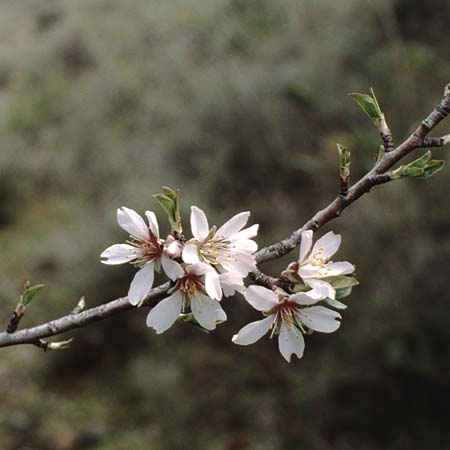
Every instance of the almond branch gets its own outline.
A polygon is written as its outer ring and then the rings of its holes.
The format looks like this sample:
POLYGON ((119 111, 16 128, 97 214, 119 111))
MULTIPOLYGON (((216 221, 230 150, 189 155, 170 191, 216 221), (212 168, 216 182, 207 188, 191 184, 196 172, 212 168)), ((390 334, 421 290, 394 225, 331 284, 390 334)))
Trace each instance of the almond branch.
MULTIPOLYGON (((317 230, 340 215, 350 205, 356 201, 375 186, 391 181, 388 171, 403 158, 418 148, 442 146, 450 143, 449 135, 439 138, 426 138, 428 133, 450 114, 450 83, 445 90, 444 96, 438 105, 421 123, 414 133, 398 146, 382 156, 371 170, 352 186, 348 190, 346 195, 339 194, 329 205, 319 211, 300 228, 293 232, 291 236, 281 241, 261 249, 254 255, 258 265, 267 261, 279 258, 294 250, 300 243, 302 232, 308 230, 317 230)), ((126 297, 114 300, 102 305, 74 314, 70 314, 47 323, 13 333, 0 333, 0 347, 4 347, 23 344, 38 344, 42 348, 47 345, 43 339, 51 336, 55 336, 108 318, 116 314, 135 308, 126 297)), ((154 306, 167 292, 171 284, 167 282, 151 290, 143 306, 148 307, 154 306)), ((272 287, 281 280, 266 275, 257 269, 250 275, 257 283, 272 287)))

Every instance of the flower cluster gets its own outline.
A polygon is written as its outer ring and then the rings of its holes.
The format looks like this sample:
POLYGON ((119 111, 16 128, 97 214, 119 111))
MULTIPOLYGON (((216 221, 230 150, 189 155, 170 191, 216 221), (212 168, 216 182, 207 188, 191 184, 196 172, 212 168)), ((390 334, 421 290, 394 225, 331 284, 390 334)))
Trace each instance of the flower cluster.
POLYGON ((305 345, 303 334, 308 334, 315 331, 329 333, 336 331, 340 325, 341 314, 317 303, 321 302, 338 309, 345 309, 346 305, 337 300, 350 294, 352 287, 357 284, 356 278, 348 276, 353 273, 355 269, 353 265, 347 262, 333 262, 329 259, 336 253, 341 243, 341 236, 329 231, 312 246, 313 231, 304 231, 302 235, 299 260, 290 264, 288 268, 282 275, 286 281, 291 282, 291 294, 279 288, 271 290, 261 286, 251 286, 244 291, 244 296, 248 303, 263 314, 266 318, 251 323, 242 328, 233 338, 233 342, 239 345, 248 345, 257 341, 271 330, 270 336, 278 335, 279 351, 289 363, 293 354, 301 359, 305 345))
POLYGON ((258 233, 258 224, 244 229, 250 215, 247 211, 236 215, 219 228, 209 226, 205 212, 192 205, 190 219, 193 238, 187 241, 179 232, 172 231, 166 239, 161 239, 155 213, 146 211, 148 226, 138 213, 125 207, 119 208, 117 212, 118 224, 129 233, 129 238, 125 244, 115 244, 106 249, 101 255, 102 262, 109 265, 130 263, 139 269, 130 285, 128 297, 131 304, 138 306, 143 304, 153 285, 155 271, 163 271, 175 284, 169 291, 171 295, 157 304, 148 314, 146 323, 159 334, 171 327, 181 314, 192 314, 196 322, 202 327, 208 330, 214 330, 217 324, 226 320, 227 316, 220 304, 222 297, 231 295, 244 289, 244 278, 257 267, 252 255, 257 249, 257 243, 251 239, 258 233))
POLYGON ((147 224, 139 214, 125 206, 117 210, 118 224, 130 235, 126 243, 112 245, 101 254, 103 264, 115 264, 130 263, 138 269, 130 285, 128 297, 131 304, 141 306, 148 296, 153 285, 155 272, 163 271, 173 283, 168 292, 169 296, 152 308, 148 314, 146 324, 160 334, 167 330, 179 319, 195 323, 207 330, 214 330, 218 324, 226 320, 227 316, 220 303, 222 298, 240 292, 249 304, 264 315, 264 319, 250 323, 242 328, 232 339, 235 344, 246 345, 254 343, 270 331, 270 337, 277 335, 280 353, 289 363, 293 354, 301 359, 305 345, 303 335, 318 332, 331 333, 339 328, 341 315, 329 307, 342 310, 347 307, 339 300, 349 295, 352 287, 358 283, 352 275, 355 267, 347 262, 332 262, 331 258, 341 245, 341 237, 331 232, 327 233, 314 244, 312 231, 305 231, 302 235, 299 260, 290 264, 280 277, 280 287, 244 286, 244 278, 257 267, 253 256, 258 246, 253 239, 258 233, 258 224, 245 228, 250 216, 249 211, 237 214, 220 227, 210 227, 205 213, 195 205, 191 207, 190 221, 192 238, 188 240, 183 236, 179 211, 179 194, 165 187, 164 193, 154 196, 168 214, 172 230, 165 239, 161 239, 156 215, 152 212, 146 211, 147 224))

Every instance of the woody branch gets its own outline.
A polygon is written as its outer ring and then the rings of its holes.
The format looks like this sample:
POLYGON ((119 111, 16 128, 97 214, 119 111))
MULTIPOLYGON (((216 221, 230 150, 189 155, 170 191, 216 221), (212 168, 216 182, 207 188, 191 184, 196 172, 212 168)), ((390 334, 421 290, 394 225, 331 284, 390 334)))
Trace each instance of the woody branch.
MULTIPOLYGON (((376 163, 373 168, 347 190, 342 191, 324 208, 320 210, 300 228, 293 232, 291 236, 281 241, 259 250, 255 255, 257 265, 282 257, 293 250, 300 244, 302 232, 308 230, 316 231, 332 220, 340 216, 345 209, 374 187, 392 180, 389 170, 397 163, 416 149, 426 147, 440 147, 450 143, 450 135, 427 138, 428 133, 450 114, 450 83, 446 88, 442 99, 433 111, 423 120, 414 133, 398 146, 393 149, 392 140, 382 136, 386 152, 376 163)), ((60 318, 34 327, 11 333, 6 332, 0 333, 0 347, 5 347, 24 344, 32 344, 44 349, 50 348, 51 344, 43 339, 86 326, 92 323, 105 320, 112 316, 134 308, 129 302, 127 297, 123 297, 84 311, 76 311, 60 318)), ((165 283, 151 290, 143 306, 148 307, 154 306, 167 292, 170 287, 170 283, 165 283)), ((284 280, 272 277, 257 270, 249 275, 256 283, 270 287, 277 285, 283 286, 284 280)))

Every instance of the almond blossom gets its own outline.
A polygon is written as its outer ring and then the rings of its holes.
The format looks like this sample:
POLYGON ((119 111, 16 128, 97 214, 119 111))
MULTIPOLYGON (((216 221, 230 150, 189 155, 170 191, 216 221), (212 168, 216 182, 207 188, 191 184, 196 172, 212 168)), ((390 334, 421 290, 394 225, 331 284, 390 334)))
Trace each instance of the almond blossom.
POLYGON ((327 233, 319 239, 312 246, 313 238, 313 232, 309 230, 303 232, 300 248, 299 265, 297 272, 306 285, 314 289, 319 290, 328 297, 334 299, 336 294, 335 289, 324 278, 335 276, 352 274, 355 268, 350 262, 332 262, 330 259, 338 250, 341 244, 341 236, 332 232, 327 233))
POLYGON ((303 334, 307 332, 307 329, 327 333, 335 332, 339 327, 341 315, 333 310, 320 306, 311 306, 324 299, 320 291, 314 290, 307 292, 302 292, 290 295, 280 289, 275 292, 264 287, 253 285, 245 290, 244 296, 248 303, 267 317, 259 321, 252 322, 243 327, 232 339, 235 344, 242 345, 250 345, 257 341, 271 330, 271 337, 278 333, 279 351, 286 361, 290 362, 293 354, 299 358, 303 356, 305 345, 303 334))
POLYGON ((141 305, 152 288, 154 280, 154 270, 161 265, 167 276, 173 281, 184 275, 184 270, 180 264, 170 257, 175 254, 181 254, 180 243, 170 236, 166 241, 169 245, 165 246, 165 241, 160 239, 158 223, 154 212, 150 211, 145 212, 149 225, 148 226, 140 215, 132 209, 122 207, 117 210, 117 219, 119 226, 129 233, 130 237, 125 244, 116 244, 109 247, 100 255, 102 263, 110 265, 129 263, 140 269, 135 275, 129 288, 128 297, 131 304, 136 305, 141 305))
POLYGON ((218 278, 211 276, 215 271, 208 265, 200 263, 185 266, 182 277, 179 277, 171 295, 157 304, 149 313, 146 320, 147 326, 155 329, 157 334, 161 334, 173 325, 181 313, 186 312, 189 308, 198 323, 204 328, 208 330, 214 330, 217 324, 226 320, 227 317, 219 302, 222 297, 222 292, 220 283, 218 278))
POLYGON ((258 225, 254 225, 250 227, 243 229, 249 218, 250 212, 243 212, 236 215, 219 228, 214 227, 210 228, 204 211, 192 205, 190 218, 192 234, 195 237, 186 243, 183 250, 182 257, 186 263, 194 264, 200 262, 207 264, 214 268, 221 273, 229 272, 237 274, 244 278, 252 271, 256 269, 256 262, 252 255, 257 249, 257 243, 251 239, 256 236, 258 231, 258 225))

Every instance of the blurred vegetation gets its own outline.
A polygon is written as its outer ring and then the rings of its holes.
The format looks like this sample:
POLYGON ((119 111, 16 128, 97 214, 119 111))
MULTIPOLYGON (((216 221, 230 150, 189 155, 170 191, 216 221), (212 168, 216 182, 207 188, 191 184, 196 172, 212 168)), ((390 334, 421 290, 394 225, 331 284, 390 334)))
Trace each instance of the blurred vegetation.
MULTIPOLYGON (((98 256, 103 249, 125 237, 115 223, 115 208, 125 205, 140 211, 155 207, 150 196, 164 184, 182 187, 185 217, 191 203, 209 210, 212 222, 219 224, 236 211, 251 209, 254 222, 261 224, 261 246, 287 235, 335 196, 338 187, 336 141, 353 149, 353 178, 370 168, 378 141, 377 133, 346 94, 374 87, 398 142, 437 102, 450 75, 449 0, 362 0, 208 0, 61 0, 0 2, 0 214, 0 317, 6 325, 25 279, 47 284, 21 325, 25 327, 67 313, 84 294, 89 307, 126 294, 132 272, 131 268, 101 266, 98 256)), ((237 348, 229 341, 233 333, 257 315, 239 298, 226 300, 229 321, 208 337, 191 326, 177 326, 158 338, 144 326, 145 311, 138 310, 74 333, 76 340, 71 350, 45 354, 31 347, 2 349, 0 363, 0 449, 5 450, 358 450, 450 448, 448 404, 450 400, 450 311, 447 279, 450 259, 449 169, 428 181, 408 180, 389 184, 374 191, 328 227, 344 235, 340 257, 356 263, 361 286, 355 290, 339 333, 308 337, 305 357, 287 366, 277 352, 276 343, 266 340, 247 348, 237 348)), ((275 273, 295 256, 266 266, 275 273)))

